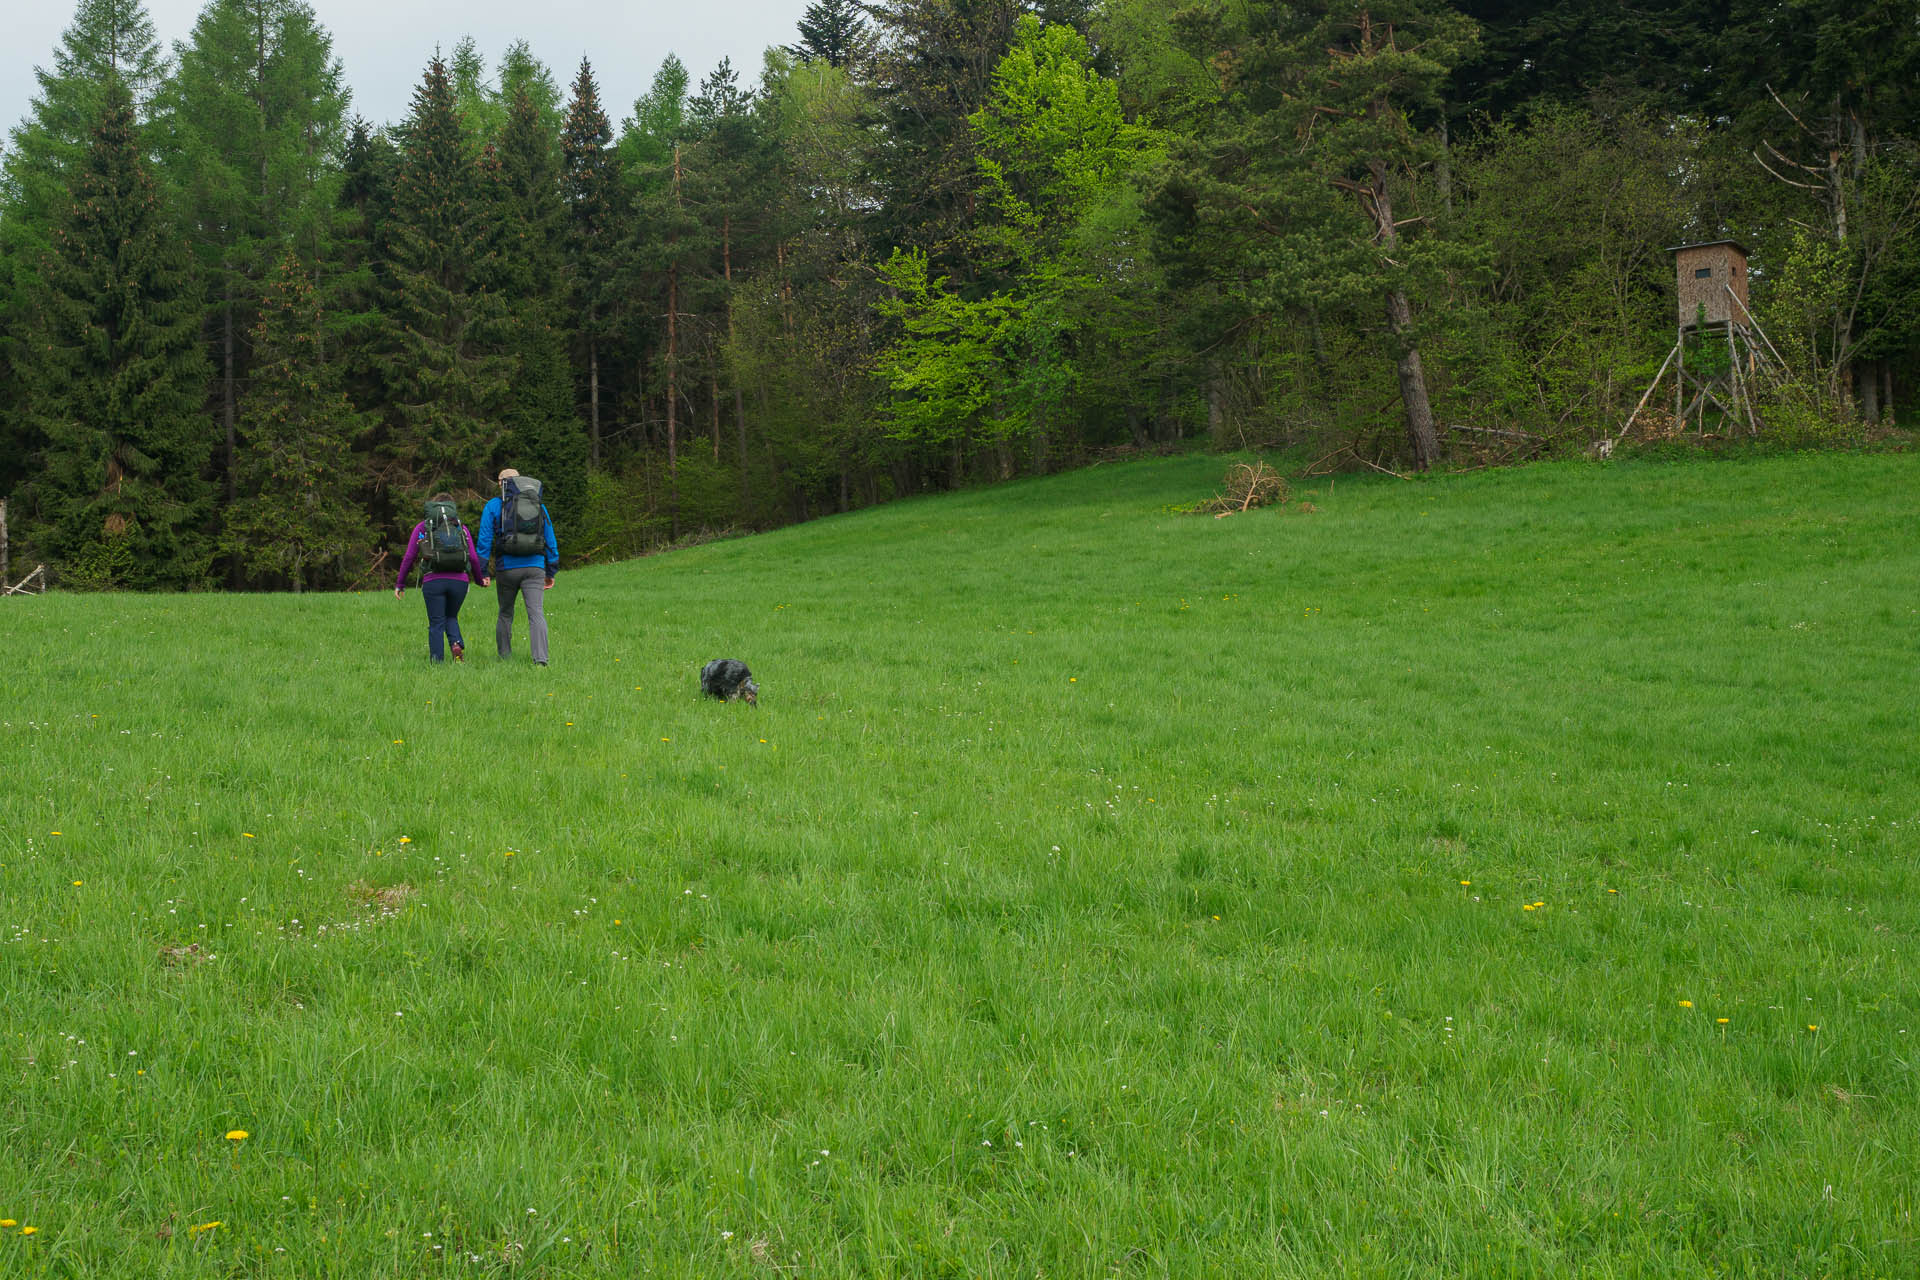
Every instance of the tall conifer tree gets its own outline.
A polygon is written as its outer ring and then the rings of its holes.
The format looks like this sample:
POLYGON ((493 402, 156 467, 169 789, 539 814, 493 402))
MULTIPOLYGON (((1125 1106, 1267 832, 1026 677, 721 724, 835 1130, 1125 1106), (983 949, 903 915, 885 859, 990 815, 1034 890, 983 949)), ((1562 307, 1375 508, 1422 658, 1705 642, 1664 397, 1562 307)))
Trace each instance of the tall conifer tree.
POLYGON ((552 494, 547 502, 558 523, 569 524, 585 495, 589 444, 574 411, 566 336, 560 322, 565 291, 563 230, 565 223, 554 140, 524 83, 514 91, 500 149, 497 222, 502 239, 498 287, 512 303, 515 368, 509 387, 505 420, 517 467, 543 480, 552 494))
POLYGON ((386 448, 394 467, 390 480, 401 489, 482 484, 502 438, 499 417, 512 364, 506 354, 511 328, 504 302, 488 285, 495 249, 480 165, 461 124, 446 66, 436 57, 415 92, 394 188, 394 208, 387 224, 392 293, 387 310, 389 325, 383 370, 396 420, 386 448))
POLYGON ((620 237, 616 226, 620 195, 617 158, 610 147, 611 131, 589 63, 584 57, 573 85, 563 136, 561 187, 566 218, 565 247, 576 348, 586 389, 590 466, 598 467, 601 460, 601 360, 612 331, 608 320, 616 312, 608 296, 615 248, 620 237))
POLYGON ((19 365, 32 421, 44 443, 42 470, 32 484, 32 537, 48 560, 65 564, 69 579, 90 578, 97 585, 188 587, 204 580, 212 549, 212 493, 202 475, 211 449, 210 426, 200 408, 207 363, 198 337, 200 296, 162 190, 148 166, 127 88, 112 80, 91 144, 73 175, 72 200, 53 231, 19 365))
POLYGON ((341 577, 349 565, 358 564, 374 539, 365 512, 351 499, 354 471, 350 448, 365 426, 341 392, 339 370, 322 355, 321 311, 314 285, 296 254, 285 252, 268 282, 251 339, 255 357, 254 375, 240 406, 240 497, 227 510, 224 546, 254 576, 268 575, 286 580, 295 591, 341 577))
POLYGON ((330 40, 305 0, 212 0, 200 14, 189 42, 177 47, 178 70, 157 100, 165 149, 209 294, 208 332, 216 358, 216 388, 211 398, 224 431, 225 498, 236 498, 236 422, 239 393, 251 357, 247 346, 259 300, 281 244, 294 241, 315 254, 332 198, 334 159, 343 140, 346 94, 330 40))

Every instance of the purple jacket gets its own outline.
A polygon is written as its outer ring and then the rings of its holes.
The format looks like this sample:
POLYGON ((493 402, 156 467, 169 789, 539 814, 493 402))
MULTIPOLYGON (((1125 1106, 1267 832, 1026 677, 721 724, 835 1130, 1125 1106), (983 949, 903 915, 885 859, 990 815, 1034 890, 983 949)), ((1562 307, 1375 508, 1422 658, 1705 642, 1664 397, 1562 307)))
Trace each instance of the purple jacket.
MULTIPOLYGON (((477 581, 486 576, 485 567, 477 557, 471 532, 463 524, 461 528, 466 547, 469 566, 466 572, 431 572, 422 574, 421 583, 439 580, 456 581, 471 579, 477 581)), ((395 589, 404 589, 408 574, 418 558, 425 539, 427 524, 424 520, 416 524, 409 536, 407 549, 400 565, 395 589)))

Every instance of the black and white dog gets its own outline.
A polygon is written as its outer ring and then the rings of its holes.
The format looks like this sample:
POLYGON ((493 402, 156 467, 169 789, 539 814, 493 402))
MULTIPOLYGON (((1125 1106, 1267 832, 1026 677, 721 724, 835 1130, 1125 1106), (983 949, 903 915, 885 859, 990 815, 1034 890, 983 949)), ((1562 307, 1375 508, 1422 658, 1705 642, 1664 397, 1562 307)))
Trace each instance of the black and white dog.
POLYGON ((702 694, 725 701, 742 700, 757 707, 758 688, 746 663, 733 659, 717 659, 706 664, 699 675, 702 694))

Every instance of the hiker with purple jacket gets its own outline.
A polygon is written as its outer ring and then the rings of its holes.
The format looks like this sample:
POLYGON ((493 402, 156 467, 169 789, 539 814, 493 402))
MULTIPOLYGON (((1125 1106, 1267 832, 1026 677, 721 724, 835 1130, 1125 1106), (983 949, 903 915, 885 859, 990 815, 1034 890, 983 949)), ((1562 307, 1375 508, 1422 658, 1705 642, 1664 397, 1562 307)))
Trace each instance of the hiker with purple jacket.
POLYGON ((477 556, 471 532, 461 522, 451 496, 442 491, 427 502, 426 518, 413 527, 399 570, 394 595, 401 599, 407 577, 417 559, 423 568, 420 583, 427 614, 430 658, 435 662, 444 662, 444 641, 450 641, 453 660, 464 661, 464 644, 457 618, 472 579, 484 587, 490 583, 484 565, 477 556))

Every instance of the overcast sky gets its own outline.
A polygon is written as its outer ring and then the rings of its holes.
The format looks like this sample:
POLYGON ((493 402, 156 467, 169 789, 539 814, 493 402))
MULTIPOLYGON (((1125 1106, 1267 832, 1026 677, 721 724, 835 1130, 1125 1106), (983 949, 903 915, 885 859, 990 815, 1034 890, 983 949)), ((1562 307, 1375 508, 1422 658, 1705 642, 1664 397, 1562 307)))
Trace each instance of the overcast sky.
MULTIPOLYGON (((732 0, 719 4, 682 0, 308 0, 331 37, 352 93, 352 110, 379 125, 402 119, 436 45, 448 53, 463 35, 472 35, 492 71, 509 42, 523 38, 552 73, 564 97, 583 55, 591 61, 603 104, 616 132, 668 52, 678 54, 696 84, 727 56, 747 87, 758 82, 764 48, 792 42, 808 0, 732 0)), ((75 13, 72 0, 8 0, 4 39, 0 39, 0 124, 8 132, 26 116, 38 88, 34 67, 52 68, 54 51, 75 13)), ((146 0, 146 8, 165 51, 188 39, 204 0, 146 0)))

